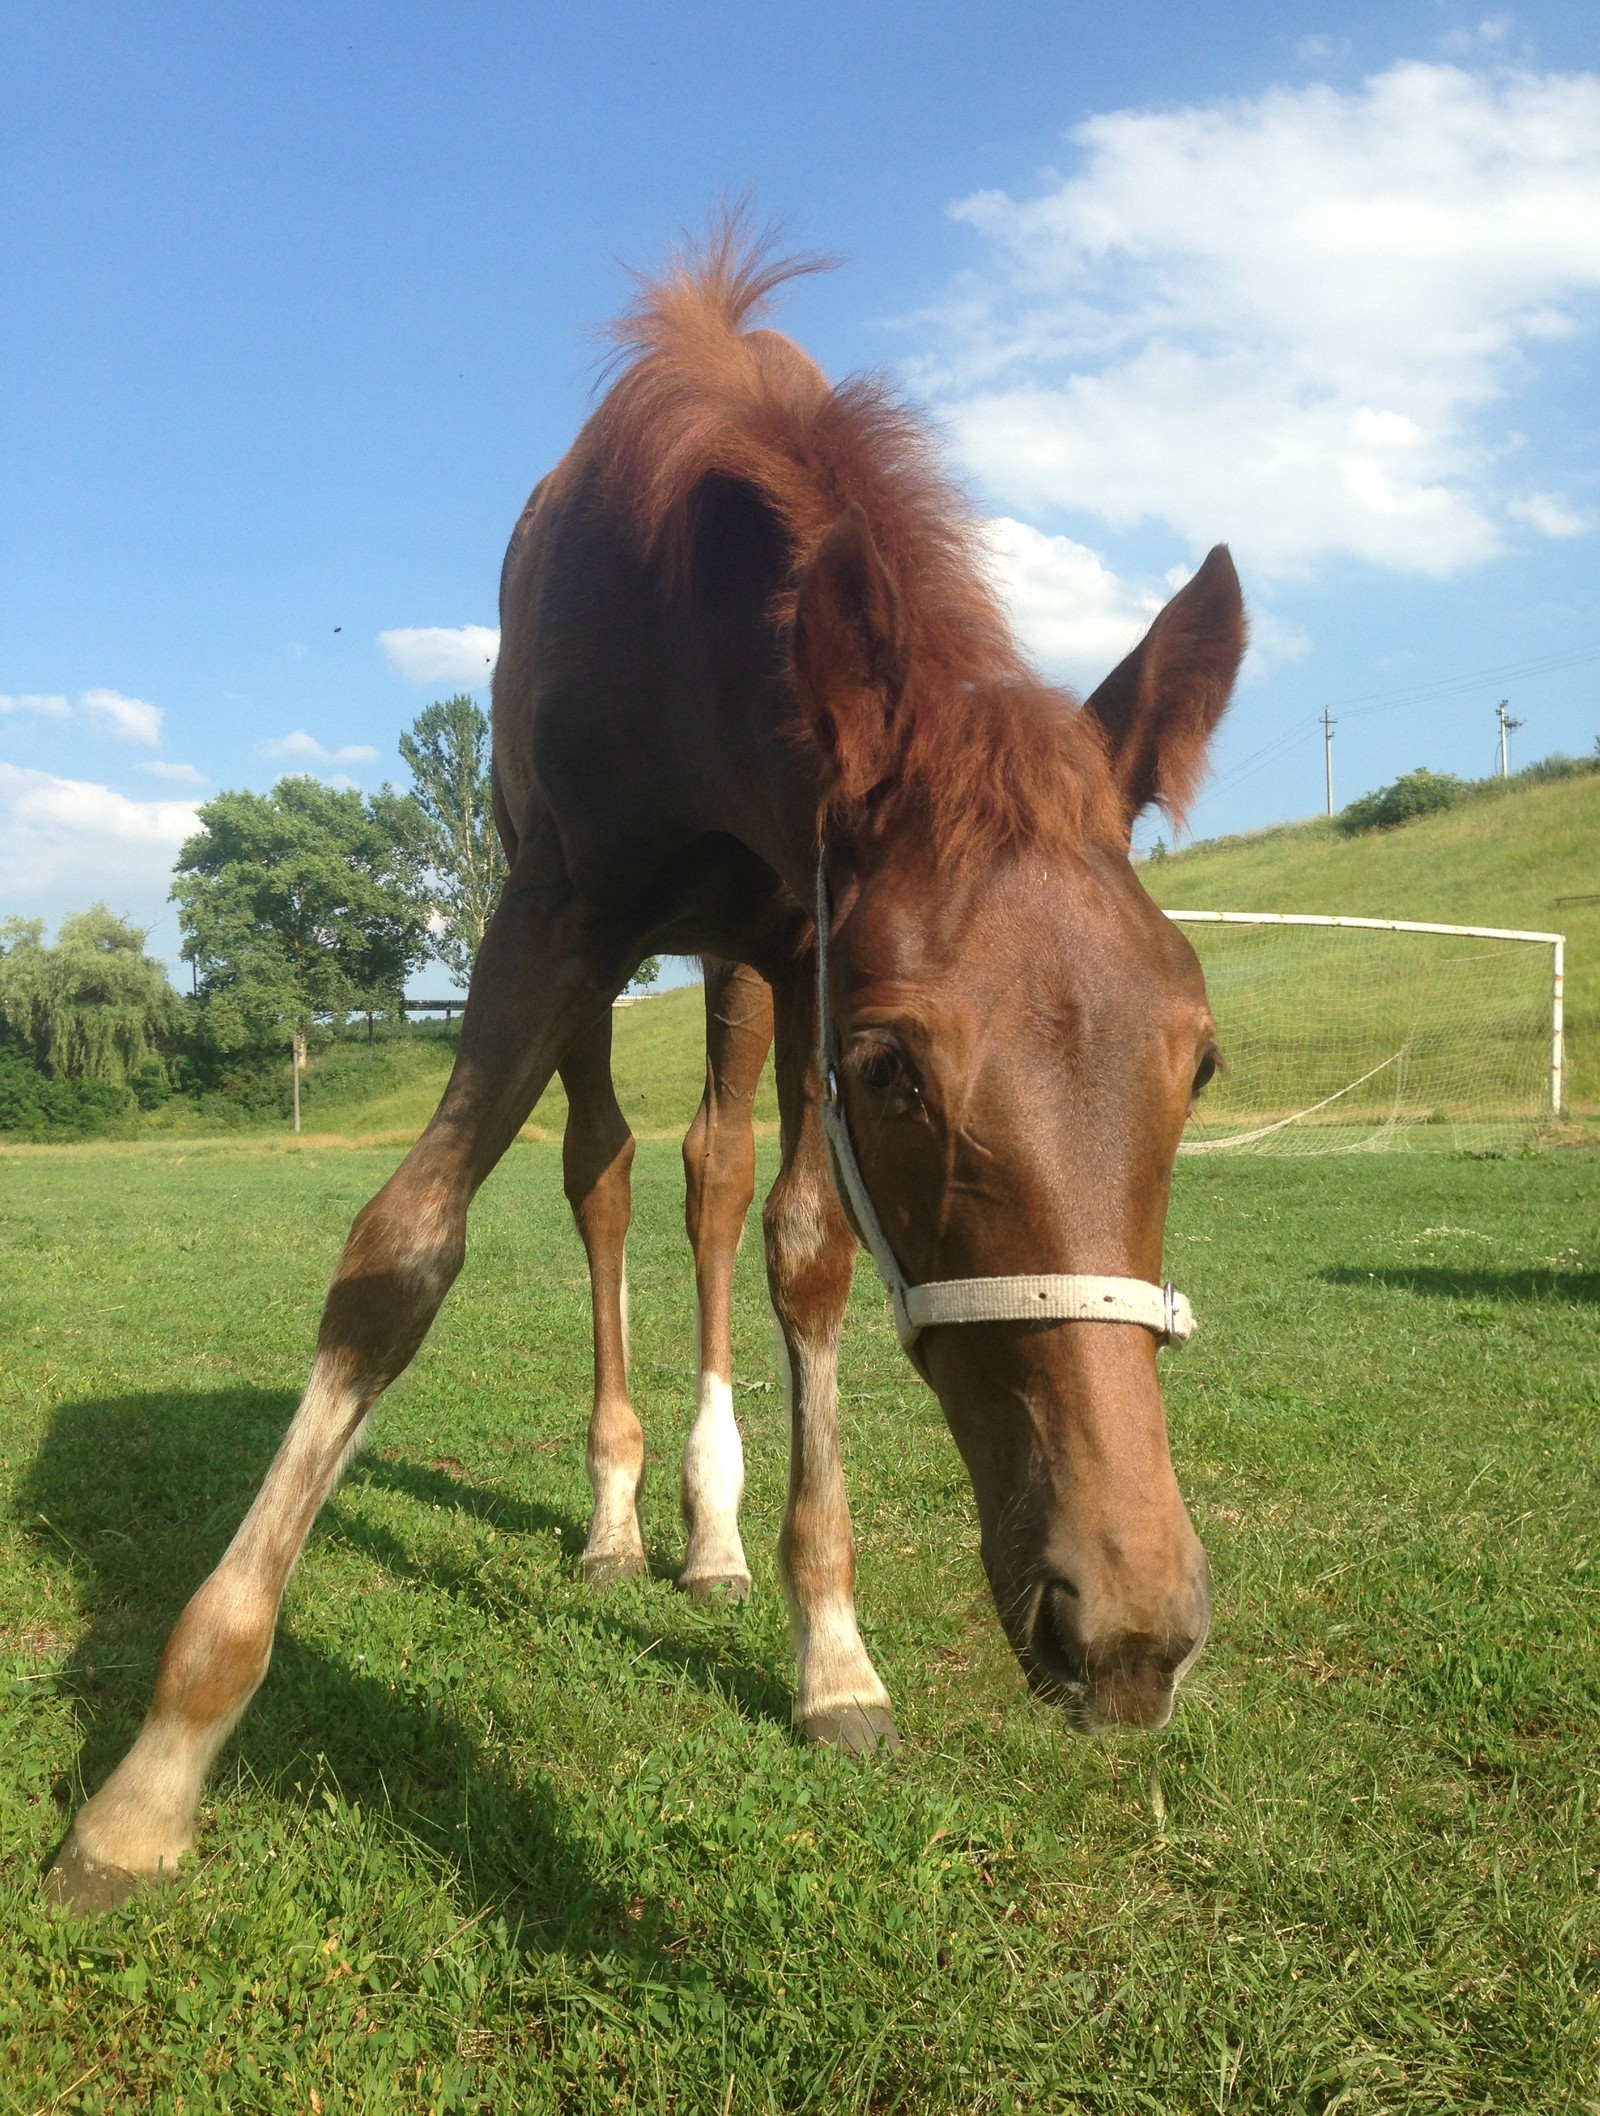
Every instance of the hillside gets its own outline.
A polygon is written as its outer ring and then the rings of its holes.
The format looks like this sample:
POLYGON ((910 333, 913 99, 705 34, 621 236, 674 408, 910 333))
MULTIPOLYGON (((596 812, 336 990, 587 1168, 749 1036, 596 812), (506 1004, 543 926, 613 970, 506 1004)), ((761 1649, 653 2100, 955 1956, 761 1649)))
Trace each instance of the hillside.
MULTIPOLYGON (((1306 911, 1564 931, 1567 935, 1568 1086, 1573 1108, 1600 1110, 1600 902, 1557 906, 1557 896, 1600 893, 1600 778, 1599 774, 1526 787, 1387 830, 1346 839, 1325 818, 1201 844, 1140 867, 1141 878, 1158 903, 1170 908, 1306 911)), ((448 1074, 454 1044, 435 1029, 369 1045, 359 1041, 337 1043, 312 1061, 304 1115, 308 1134, 367 1139, 414 1137, 431 1114, 448 1074)), ((614 1014, 614 1068, 621 1105, 639 1136, 680 1135, 693 1114, 703 1083, 703 997, 698 986, 643 998, 614 1014)), ((556 1080, 529 1121, 530 1136, 560 1136, 566 1100, 556 1080)), ((757 1123, 776 1125, 777 1111, 770 1062, 757 1100, 757 1123)), ((207 1128, 174 1112, 146 1122, 148 1130, 188 1132, 207 1128)))
POLYGON ((1557 905, 1557 897, 1600 893, 1600 774, 1520 788, 1502 798, 1480 800, 1391 829, 1344 838, 1327 818, 1204 843, 1140 866, 1141 880, 1162 908, 1293 911, 1478 924, 1565 933, 1569 1093, 1574 1107, 1600 1107, 1600 901, 1557 905))
MULTIPOLYGON (((372 1138, 415 1135, 430 1116, 448 1076, 454 1044, 435 1033, 368 1045, 358 1042, 336 1044, 312 1062, 307 1082, 304 1117, 307 1132, 372 1138)), ((702 988, 695 986, 649 996, 614 1011, 613 1072, 620 1104, 637 1136, 680 1135, 694 1114, 704 1081, 704 1009, 702 988)), ((560 1136, 566 1120, 566 1098, 557 1078, 540 1101, 527 1128, 527 1136, 560 1136)), ((757 1099, 757 1123, 777 1125, 777 1107, 770 1060, 757 1099)))

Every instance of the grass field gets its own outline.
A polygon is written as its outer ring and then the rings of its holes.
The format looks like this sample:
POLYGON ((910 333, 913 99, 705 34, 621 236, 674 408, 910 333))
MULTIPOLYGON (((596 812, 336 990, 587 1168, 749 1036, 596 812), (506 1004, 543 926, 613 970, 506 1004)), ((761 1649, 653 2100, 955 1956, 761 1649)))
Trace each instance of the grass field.
POLYGON ((698 1608, 675 1595, 675 1459, 691 1404, 691 1306, 675 1148, 640 1148, 633 1264, 636 1393, 653 1448, 643 1511, 654 1576, 596 1598, 575 1577, 585 1523, 586 1297, 552 1143, 518 1146, 479 1200, 468 1268, 411 1376, 393 1395, 290 1586, 272 1674, 215 1778, 197 1864, 183 1884, 86 1926, 44 1912, 38 1877, 82 1791, 100 1781, 138 1723, 166 1628, 237 1522, 294 1403, 336 1245, 394 1151, 168 1143, 0 1155, 0 2106, 13 2110, 306 2110, 1591 2111, 1600 2106, 1600 1651, 1596 1628, 1600 1155, 1180 1165, 1168 1262, 1202 1317, 1194 1345, 1165 1362, 1175 1459, 1215 1569, 1214 1636, 1164 1735, 1073 1741, 1024 1692, 986 1601, 969 1492, 936 1408, 901 1358, 865 1272, 846 1328, 846 1451, 861 1548, 862 1629, 895 1698, 906 1749, 869 1767, 799 1749, 788 1730, 791 1666, 772 1566, 785 1454, 755 1244, 740 1259, 735 1363, 751 1473, 745 1520, 757 1591, 745 1607, 698 1608))

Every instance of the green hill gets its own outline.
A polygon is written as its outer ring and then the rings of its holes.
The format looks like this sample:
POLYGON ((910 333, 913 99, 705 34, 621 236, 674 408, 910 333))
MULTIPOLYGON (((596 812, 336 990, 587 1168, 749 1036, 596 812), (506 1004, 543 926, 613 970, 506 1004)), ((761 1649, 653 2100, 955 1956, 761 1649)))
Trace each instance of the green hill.
POLYGON ((1500 798, 1481 798, 1390 830, 1345 837, 1325 818, 1212 841, 1140 865, 1140 877, 1162 908, 1308 912, 1565 932, 1568 1078, 1570 1106, 1590 1110, 1600 1107, 1600 900, 1557 905, 1557 898, 1600 894, 1600 775, 1590 774, 1514 788, 1500 798))
MULTIPOLYGON (((443 1089, 453 1055, 453 1042, 436 1032, 390 1039, 370 1046, 358 1041, 336 1043, 311 1063, 306 1085, 304 1120, 307 1132, 373 1139, 414 1136, 429 1118, 443 1089)), ((641 998, 613 1012, 613 1070, 619 1101, 637 1136, 680 1135, 694 1114, 704 1082, 704 1008, 702 988, 693 986, 641 998)), ((557 1078, 543 1096, 526 1130, 529 1136, 560 1136, 566 1120, 566 1098, 557 1078)), ((757 1124, 777 1125, 777 1107, 770 1060, 757 1099, 757 1124)))
MULTIPOLYGON (((1557 897, 1600 893, 1600 774, 1520 787, 1385 831, 1345 838, 1325 818, 1209 842, 1140 866, 1141 879, 1166 908, 1305 911, 1564 931, 1567 935, 1569 1100, 1577 1109, 1600 1109, 1600 902, 1557 906, 1557 897)), ((454 1043, 434 1028, 376 1042, 340 1041, 313 1059, 306 1087, 305 1124, 311 1135, 398 1140, 415 1136, 432 1112, 448 1074, 454 1043)), ((639 1136, 681 1134, 694 1112, 703 1082, 703 999, 699 986, 644 997, 614 1015, 614 1068, 621 1105, 639 1136)), ((566 1117, 565 1099, 557 1080, 542 1099, 527 1129, 532 1136, 559 1136, 566 1117)), ((777 1111, 770 1062, 757 1101, 757 1122, 775 1126, 777 1111)), ((151 1130, 204 1130, 176 1113, 149 1121, 151 1130)))

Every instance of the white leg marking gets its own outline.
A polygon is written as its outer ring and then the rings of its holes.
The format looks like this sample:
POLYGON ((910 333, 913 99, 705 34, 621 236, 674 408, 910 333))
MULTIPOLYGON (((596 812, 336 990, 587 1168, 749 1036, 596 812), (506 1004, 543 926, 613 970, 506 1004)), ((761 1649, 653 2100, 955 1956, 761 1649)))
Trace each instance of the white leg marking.
POLYGON ((731 1382, 714 1372, 701 1371, 697 1414, 686 1441, 682 1469, 681 1508, 689 1536, 680 1584, 687 1586, 701 1580, 749 1585, 750 1575, 738 1528, 738 1512, 744 1489, 743 1446, 733 1411, 731 1382))
MULTIPOLYGON (((888 1709, 891 1701, 859 1635, 851 1590, 845 1584, 812 1588, 803 1597, 785 1570, 784 1585, 798 1667, 795 1719, 798 1723, 854 1705, 888 1709)), ((813 1502, 822 1501, 837 1509, 837 1530, 848 1558, 843 1573, 848 1580, 851 1529, 839 1471, 836 1439, 837 1341, 831 1338, 821 1345, 801 1344, 799 1381, 810 1413, 803 1427, 801 1473, 813 1502)), ((785 1357, 792 1411, 796 1378, 785 1357)))

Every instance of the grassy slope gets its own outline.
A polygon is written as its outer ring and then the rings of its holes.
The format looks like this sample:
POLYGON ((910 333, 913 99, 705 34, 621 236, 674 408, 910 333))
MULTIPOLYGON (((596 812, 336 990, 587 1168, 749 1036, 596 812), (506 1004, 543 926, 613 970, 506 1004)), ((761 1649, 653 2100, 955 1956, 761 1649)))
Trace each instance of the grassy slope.
MULTIPOLYGON (((308 1134, 368 1140, 413 1138, 432 1113, 447 1078, 453 1050, 444 1040, 421 1037, 375 1045, 370 1070, 363 1063, 364 1047, 358 1042, 339 1046, 312 1067, 305 1117, 308 1134), (336 1071, 339 1077, 325 1087, 323 1080, 336 1071)), ((695 986, 648 997, 614 1012, 613 1072, 619 1101, 638 1137, 676 1137, 686 1128, 698 1103, 704 1080, 704 1005, 702 988, 695 986)), ((565 1122, 566 1100, 558 1078, 540 1101, 526 1130, 529 1138, 559 1138, 565 1122)), ((776 1125, 777 1109, 770 1061, 756 1103, 757 1124, 776 1125)))
POLYGON ((1490 925, 1566 933, 1568 1052, 1572 1101, 1588 1109, 1600 1105, 1600 903, 1556 906, 1558 895, 1600 892, 1600 775, 1531 787, 1413 822, 1397 830, 1344 838, 1324 819, 1194 846, 1166 861, 1143 864, 1140 878, 1163 907, 1312 912, 1490 925))
MULTIPOLYGON (((1568 1098, 1576 1108, 1600 1109, 1600 903, 1557 907, 1556 896, 1600 891, 1600 775, 1524 789, 1385 832, 1344 839, 1324 819, 1200 845, 1139 871, 1157 901, 1168 907, 1313 911, 1500 925, 1567 933, 1568 1098)), ((697 986, 654 996, 614 1014, 614 1064, 620 1102, 640 1137, 680 1135, 696 1107, 703 1078, 703 1000, 697 986)), ((342 1046, 344 1079, 329 1093, 315 1077, 306 1110, 310 1132, 370 1140, 413 1137, 433 1110, 449 1068, 449 1046, 421 1038, 377 1048, 379 1086, 360 1067, 360 1046, 342 1046)), ((530 1120, 530 1136, 558 1137, 565 1119, 565 1099, 557 1080, 530 1120)), ((757 1106, 758 1122, 774 1125, 777 1112, 769 1065, 757 1106)))
POLYGON ((1023 1691, 984 1594, 966 1480, 936 1408, 904 1363, 864 1270, 845 1337, 846 1460, 861 1545, 862 1627, 895 1697, 907 1749, 875 1769, 801 1751, 787 1729, 792 1673, 772 1556, 784 1485, 785 1417, 772 1369, 757 1243, 738 1260, 736 1371, 749 1460, 746 1536, 758 1590, 745 1608, 693 1608, 669 1586, 681 1540, 672 1470, 691 1405, 691 1308, 675 1147, 641 1147, 633 1260, 636 1393, 652 1446, 643 1517, 655 1577, 605 1597, 581 1589, 588 1342, 582 1267, 550 1143, 514 1150, 483 1192, 464 1278, 293 1577, 270 1678, 213 1783, 198 1869, 186 1885, 81 1928, 43 1913, 36 1878, 84 1784, 101 1780, 143 1712, 163 1634, 242 1513, 295 1399, 327 1274, 348 1220, 395 1154, 252 1145, 35 1149, 0 1161, 0 2108, 31 2110, 511 2110, 1069 2112, 1574 2110, 1600 2101, 1600 1653, 1594 1621, 1600 1157, 1180 1165, 1169 1252, 1204 1327, 1164 1368, 1177 1464, 1215 1568, 1214 1635, 1165 1736, 1074 1742, 1023 1691))

